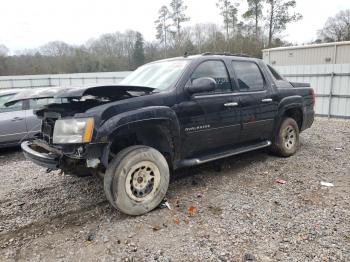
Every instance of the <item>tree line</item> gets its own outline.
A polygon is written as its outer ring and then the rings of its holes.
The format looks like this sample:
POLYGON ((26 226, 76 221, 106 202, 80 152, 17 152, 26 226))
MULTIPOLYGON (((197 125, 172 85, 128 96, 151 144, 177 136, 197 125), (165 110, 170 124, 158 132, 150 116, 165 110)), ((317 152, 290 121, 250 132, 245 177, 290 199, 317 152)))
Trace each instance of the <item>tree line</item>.
POLYGON ((327 21, 322 29, 318 31, 318 36, 319 38, 314 42, 318 43, 327 42, 350 41, 350 9, 346 9, 348 10, 343 10, 341 11, 333 17, 329 17, 327 21))
MULTIPOLYGON (((180 56, 185 53, 194 54, 208 52, 221 52, 242 53, 257 57, 261 57, 262 48, 289 45, 291 44, 282 40, 281 35, 289 23, 301 20, 302 16, 294 11, 296 4, 295 0, 217 0, 216 7, 222 19, 222 24, 204 23, 187 26, 191 18, 187 13, 187 7, 184 0, 170 0, 169 5, 161 6, 156 17, 154 25, 156 30, 156 41, 145 41, 141 33, 133 30, 104 34, 97 38, 88 41, 80 46, 73 46, 61 41, 53 41, 35 49, 18 51, 13 55, 8 55, 9 51, 4 45, 0 45, 0 75, 50 74, 63 73, 98 72, 133 70, 144 63, 168 57, 180 56), (243 1, 247 1, 246 10, 241 9, 243 1)), ((333 18, 329 19, 323 29, 318 32, 319 41, 337 41, 348 38, 350 33, 348 19, 350 11, 347 10, 333 18), (347 29, 342 29, 340 35, 338 28, 340 24, 347 29)))

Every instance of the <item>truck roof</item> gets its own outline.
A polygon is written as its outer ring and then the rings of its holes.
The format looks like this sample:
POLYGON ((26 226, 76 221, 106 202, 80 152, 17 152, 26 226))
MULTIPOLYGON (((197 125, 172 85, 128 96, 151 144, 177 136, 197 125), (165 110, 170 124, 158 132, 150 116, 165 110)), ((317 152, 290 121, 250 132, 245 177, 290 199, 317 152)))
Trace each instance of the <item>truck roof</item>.
POLYGON ((250 57, 249 55, 243 54, 236 54, 225 52, 208 52, 204 53, 195 55, 187 55, 185 52, 184 56, 175 57, 171 58, 165 58, 167 59, 158 60, 150 63, 164 62, 166 61, 183 60, 191 60, 209 58, 222 58, 226 59, 230 57, 234 58, 238 60, 262 60, 258 58, 250 57))

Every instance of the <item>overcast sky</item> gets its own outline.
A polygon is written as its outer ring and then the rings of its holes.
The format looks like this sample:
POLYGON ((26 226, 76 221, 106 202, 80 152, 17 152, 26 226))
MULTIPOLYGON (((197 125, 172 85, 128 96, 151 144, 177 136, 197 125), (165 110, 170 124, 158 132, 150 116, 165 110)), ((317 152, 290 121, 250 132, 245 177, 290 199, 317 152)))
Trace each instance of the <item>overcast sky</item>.
MULTIPOLYGON (((77 45, 85 43, 88 39, 96 37, 102 34, 129 29, 138 30, 144 35, 146 40, 153 40, 155 35, 154 20, 156 20, 159 7, 164 4, 168 4, 170 0, 68 0, 2 0, 1 4, 0 23, 0 44, 4 44, 13 51, 22 49, 39 47, 49 41, 60 40, 77 45)), ((321 28, 329 16, 333 16, 340 10, 350 8, 350 0, 297 0, 297 10, 305 17, 302 21, 289 25, 284 35, 286 40, 296 43, 304 43, 315 39, 317 30, 321 28)), ((221 24, 222 20, 215 4, 218 0, 184 0, 188 6, 187 14, 192 18, 188 24, 211 22, 221 24)), ((245 6, 245 0, 241 0, 241 8, 245 6)))

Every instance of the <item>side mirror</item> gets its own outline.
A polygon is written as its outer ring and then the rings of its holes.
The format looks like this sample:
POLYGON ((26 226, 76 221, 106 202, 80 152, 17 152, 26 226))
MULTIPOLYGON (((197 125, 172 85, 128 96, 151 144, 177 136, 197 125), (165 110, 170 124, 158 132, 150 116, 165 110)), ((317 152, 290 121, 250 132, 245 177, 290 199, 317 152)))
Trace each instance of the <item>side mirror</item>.
POLYGON ((193 80, 192 85, 188 87, 188 92, 191 94, 199 93, 210 92, 215 91, 217 85, 216 81, 212 78, 208 77, 204 77, 200 78, 193 80))

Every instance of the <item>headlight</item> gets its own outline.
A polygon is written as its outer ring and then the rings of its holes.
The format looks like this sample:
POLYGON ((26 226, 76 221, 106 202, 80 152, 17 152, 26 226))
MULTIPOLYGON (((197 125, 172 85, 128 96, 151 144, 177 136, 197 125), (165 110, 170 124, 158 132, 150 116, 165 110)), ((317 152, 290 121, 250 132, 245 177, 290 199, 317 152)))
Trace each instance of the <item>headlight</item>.
POLYGON ((93 131, 94 123, 94 118, 80 118, 76 119, 56 120, 54 129, 53 138, 53 144, 62 144, 85 143, 89 143, 91 140, 93 131))

